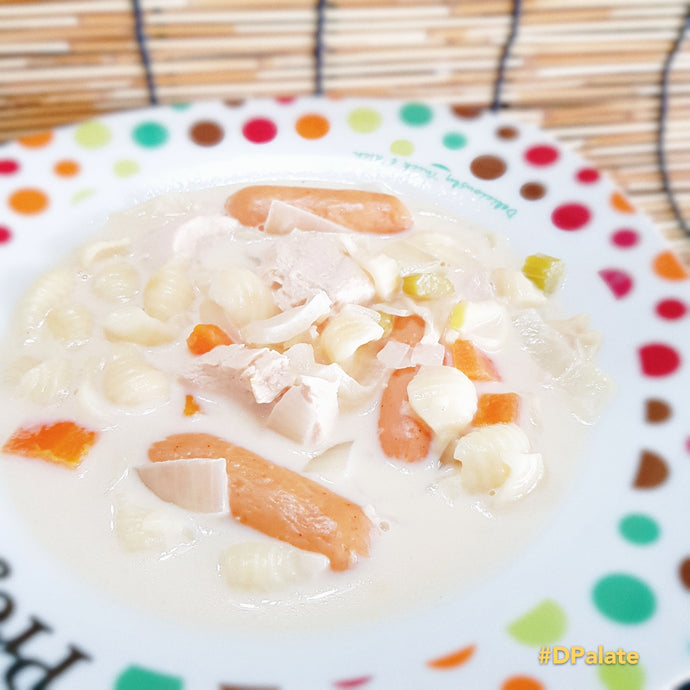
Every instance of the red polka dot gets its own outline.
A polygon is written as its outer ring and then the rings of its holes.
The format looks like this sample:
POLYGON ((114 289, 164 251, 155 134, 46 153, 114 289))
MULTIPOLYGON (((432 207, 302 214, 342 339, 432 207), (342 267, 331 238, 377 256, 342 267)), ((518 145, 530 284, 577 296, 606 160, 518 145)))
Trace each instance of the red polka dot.
POLYGON ((629 248, 635 246, 639 241, 639 234, 633 229, 624 228, 615 231, 611 237, 611 240, 614 245, 620 248, 629 248))
POLYGON ((633 289, 633 280, 631 276, 622 270, 610 268, 600 270, 599 274, 611 290, 617 300, 626 296, 633 289))
POLYGON ((673 320, 683 317, 687 313, 687 308, 685 304, 679 300, 671 298, 658 302, 656 306, 656 313, 664 319, 673 320))
POLYGON ((651 343, 640 347, 638 351, 640 359, 641 368, 644 375, 652 377, 660 377, 669 375, 673 373, 679 368, 681 361, 680 355, 674 348, 666 344, 660 343, 651 343))
POLYGON ((533 165, 540 166, 544 166, 552 164, 559 158, 559 152, 555 147, 548 145, 537 145, 527 149, 524 155, 526 160, 533 165))
POLYGON ((277 133, 277 126, 273 121, 265 118, 255 118, 246 122, 242 130, 245 138, 254 143, 267 143, 274 139, 277 133))
POLYGON ((0 244, 9 242, 12 236, 12 234, 8 227, 0 226, 0 244))
POLYGON ((10 159, 0 159, 0 174, 4 174, 7 175, 15 173, 19 170, 19 164, 17 161, 10 159))
POLYGON ((551 217, 554 224, 560 229, 568 231, 578 230, 585 226, 589 221, 591 217, 591 212, 587 207, 579 203, 567 203, 559 206, 554 210, 551 217))
POLYGON ((583 168, 578 171, 576 175, 576 179, 581 183, 586 184, 591 184, 597 182, 600 178, 600 173, 596 169, 592 168, 583 168))
POLYGON ((296 99, 294 96, 279 96, 275 98, 275 99, 277 103, 285 105, 293 103, 296 99))

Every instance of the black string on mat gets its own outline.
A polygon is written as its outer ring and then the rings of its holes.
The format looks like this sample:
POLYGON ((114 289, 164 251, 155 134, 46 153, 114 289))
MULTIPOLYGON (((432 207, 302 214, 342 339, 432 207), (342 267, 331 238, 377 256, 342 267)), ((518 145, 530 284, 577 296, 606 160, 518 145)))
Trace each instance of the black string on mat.
POLYGON ((682 46, 690 25, 690 5, 687 6, 685 17, 679 33, 665 60, 663 68, 659 110, 659 116, 657 146, 657 156, 662 182, 662 186, 671 206, 675 218, 682 231, 690 237, 690 226, 685 218, 675 195, 668 168, 666 156, 666 139, 669 105, 669 93, 670 79, 674 61, 682 46))
POLYGON ((324 68, 325 46, 325 19, 327 0, 318 0, 317 5, 315 35, 315 47, 314 51, 315 65, 315 95, 322 96, 324 92, 324 79, 323 74, 324 68))
POLYGON ((499 63, 496 80, 495 80, 493 96, 491 107, 491 111, 498 111, 502 103, 502 95, 507 67, 518 32, 522 15, 522 5, 521 0, 513 0, 510 25, 508 35, 503 47, 499 63))
POLYGON ((155 80, 153 74, 152 65, 147 45, 147 38, 145 33, 143 12, 141 7, 140 0, 131 0, 135 24, 136 38, 142 65, 144 69, 149 97, 149 101, 151 105, 158 105, 155 80))

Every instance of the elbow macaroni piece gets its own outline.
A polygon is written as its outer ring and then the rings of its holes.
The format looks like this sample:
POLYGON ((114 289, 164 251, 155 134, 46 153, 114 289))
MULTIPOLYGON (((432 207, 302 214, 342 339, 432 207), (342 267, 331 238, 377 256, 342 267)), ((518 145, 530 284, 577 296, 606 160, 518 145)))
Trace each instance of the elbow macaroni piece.
POLYGON ((119 406, 130 407, 147 406, 161 404, 168 400, 170 383, 167 376, 162 372, 147 363, 136 354, 131 352, 124 352, 115 356, 104 365, 102 383, 104 396, 112 403, 119 406))
POLYGON ((78 304, 71 304, 63 306, 57 306, 50 311, 46 318, 46 324, 51 334, 57 339, 68 345, 86 342, 92 336, 94 320, 92 314, 85 306, 78 304))
POLYGON ((151 316, 139 307, 132 306, 112 311, 104 320, 103 327, 107 338, 112 341, 122 341, 147 346, 156 346, 171 342, 175 337, 175 332, 169 325, 151 316))
POLYGON ((143 298, 144 310, 151 316, 162 321, 167 321, 174 316, 187 310, 193 302, 195 294, 194 289, 188 278, 186 269, 183 263, 178 260, 173 259, 154 272, 145 286, 143 298))
POLYGON ((18 316, 18 322, 23 330, 29 330, 40 326, 51 309, 64 302, 73 290, 73 276, 67 269, 56 269, 41 276, 31 285, 20 304, 18 316))
POLYGON ((93 274, 91 287, 94 294, 101 299, 113 302, 124 302, 133 298, 139 291, 140 280, 138 271, 134 266, 124 260, 110 261, 93 274))
POLYGON ((21 378, 18 385, 19 394, 36 403, 45 404, 66 396, 70 393, 72 381, 71 368, 67 359, 55 358, 40 362, 26 371, 21 378))
POLYGON ((249 269, 233 268, 226 271, 218 272, 212 276, 208 291, 209 298, 221 307, 234 326, 239 329, 252 321, 266 319, 275 314, 275 304, 269 287, 263 282, 259 276, 249 269))
POLYGON ((250 591, 265 592, 284 588, 289 585, 305 582, 319 572, 325 570, 328 564, 328 559, 322 555, 303 551, 284 543, 259 541, 239 543, 228 548, 221 554, 219 565, 222 576, 229 587, 250 591))

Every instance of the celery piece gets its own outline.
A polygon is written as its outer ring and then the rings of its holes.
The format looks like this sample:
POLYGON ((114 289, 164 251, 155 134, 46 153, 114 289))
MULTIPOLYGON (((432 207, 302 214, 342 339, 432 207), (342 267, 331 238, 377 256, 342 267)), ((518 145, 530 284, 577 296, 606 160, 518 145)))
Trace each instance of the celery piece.
POLYGON ((449 324, 450 328, 454 330, 459 330, 463 325, 465 321, 467 306, 467 301, 459 301, 453 308, 450 313, 449 324))
POLYGON ((379 311, 380 317, 379 324, 383 329, 383 337, 387 336, 391 333, 393 326, 393 315, 385 312, 379 311))
POLYGON ((565 265, 563 261, 557 258, 542 254, 534 254, 526 257, 522 270, 523 274, 537 286, 545 294, 549 295, 555 292, 560 285, 565 274, 565 265))
POLYGON ((441 273, 417 273, 404 277, 402 286, 403 292, 412 297, 419 299, 433 299, 443 297, 454 293, 454 286, 446 276, 441 273))

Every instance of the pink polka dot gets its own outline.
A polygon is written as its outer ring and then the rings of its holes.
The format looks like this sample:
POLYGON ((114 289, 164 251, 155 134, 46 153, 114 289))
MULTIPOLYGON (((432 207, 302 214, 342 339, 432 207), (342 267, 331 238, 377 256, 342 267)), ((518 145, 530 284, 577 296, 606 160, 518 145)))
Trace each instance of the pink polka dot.
POLYGON ((639 234, 633 229, 624 228, 615 231, 611 237, 611 240, 614 245, 620 248, 629 248, 635 246, 639 241, 639 234))
POLYGON ((644 375, 651 377, 660 377, 670 375, 678 369, 681 363, 681 358, 677 351, 672 347, 666 344, 660 343, 650 343, 639 348, 638 352, 642 371, 644 375))
POLYGON ((8 227, 0 226, 0 244, 6 243, 10 241, 12 234, 8 227))
POLYGON ((7 175, 15 173, 19 170, 19 164, 17 161, 10 159, 0 159, 0 174, 7 175))
POLYGON ((578 230, 585 226, 589 221, 591 217, 591 212, 587 207, 579 203, 567 203, 559 206, 554 210, 551 217, 554 225, 560 229, 568 231, 578 230))
POLYGON ((285 105, 293 103, 296 99, 296 97, 292 96, 279 96, 275 98, 276 102, 280 104, 285 105))
POLYGON ((600 178, 600 173, 596 169, 592 168, 583 168, 578 171, 576 175, 576 179, 581 183, 586 184, 591 184, 597 182, 600 178))
POLYGON ((672 298, 668 298, 657 303, 656 308, 656 313, 662 318, 669 320, 674 320, 683 317, 687 311, 686 305, 680 300, 672 298))
POLYGON ((267 143, 274 139, 277 133, 277 126, 273 121, 265 118, 254 118, 245 123, 242 130, 245 138, 254 143, 267 143))
POLYGON ((599 274, 611 290, 617 300, 626 296, 633 289, 633 280, 631 276, 622 270, 610 268, 600 270, 599 274))
POLYGON ((555 147, 548 145, 537 145, 527 149, 524 155, 526 160, 533 165, 538 166, 544 166, 552 164, 559 158, 559 152, 555 147))

